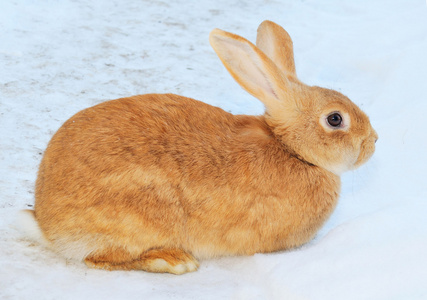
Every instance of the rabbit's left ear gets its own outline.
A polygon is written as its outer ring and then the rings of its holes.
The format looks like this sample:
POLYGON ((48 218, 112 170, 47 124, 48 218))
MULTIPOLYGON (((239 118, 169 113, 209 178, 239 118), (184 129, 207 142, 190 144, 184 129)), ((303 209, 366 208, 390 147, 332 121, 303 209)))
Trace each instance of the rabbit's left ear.
POLYGON ((257 47, 265 53, 277 66, 284 74, 288 76, 292 76, 296 78, 296 73, 294 59, 293 47, 293 43, 291 38, 285 29, 275 23, 271 21, 266 20, 259 25, 257 32, 257 38, 256 43, 257 47))
POLYGON ((237 35, 226 32, 215 28, 210 34, 210 42, 213 48, 229 72, 238 83, 248 92, 263 102, 266 107, 267 111, 273 112, 281 107, 284 102, 293 102, 288 92, 291 87, 289 82, 273 61, 249 41, 237 35))

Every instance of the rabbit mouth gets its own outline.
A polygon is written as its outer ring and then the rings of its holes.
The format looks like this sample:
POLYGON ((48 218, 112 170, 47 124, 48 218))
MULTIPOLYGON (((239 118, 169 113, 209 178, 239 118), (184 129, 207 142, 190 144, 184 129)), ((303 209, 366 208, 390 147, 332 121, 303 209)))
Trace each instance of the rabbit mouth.
POLYGON ((371 158, 375 151, 375 143, 377 139, 376 135, 372 135, 365 139, 362 143, 360 149, 359 155, 354 165, 354 169, 359 167, 365 163, 371 158))

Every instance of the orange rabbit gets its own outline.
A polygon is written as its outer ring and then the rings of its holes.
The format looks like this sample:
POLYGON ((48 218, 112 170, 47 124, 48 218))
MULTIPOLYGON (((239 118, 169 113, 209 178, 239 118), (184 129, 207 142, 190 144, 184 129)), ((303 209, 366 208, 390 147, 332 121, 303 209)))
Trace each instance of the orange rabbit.
POLYGON ((112 270, 139 269, 154 272, 168 272, 178 274, 196 270, 201 259, 230 255, 248 255, 296 247, 309 241, 331 214, 337 202, 340 188, 340 173, 360 166, 373 154, 377 135, 365 114, 346 97, 335 91, 303 84, 296 77, 291 39, 285 30, 273 22, 265 21, 259 26, 256 46, 239 36, 216 29, 210 33, 210 43, 231 75, 244 89, 264 103, 267 112, 261 116, 233 115, 221 109, 192 99, 170 94, 149 94, 109 101, 81 111, 65 122, 49 143, 41 163, 36 185, 35 211, 23 211, 21 219, 28 234, 68 258, 83 260, 90 267, 112 270))

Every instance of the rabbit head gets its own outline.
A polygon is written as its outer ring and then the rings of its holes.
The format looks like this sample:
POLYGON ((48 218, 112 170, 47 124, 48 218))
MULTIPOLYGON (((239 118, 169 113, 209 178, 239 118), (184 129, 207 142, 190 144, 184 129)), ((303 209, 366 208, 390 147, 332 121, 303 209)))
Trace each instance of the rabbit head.
POLYGON ((356 168, 368 160, 372 155, 375 149, 375 143, 378 137, 367 116, 347 97, 336 91, 315 86, 309 86, 301 82, 296 76, 292 40, 286 31, 278 25, 270 21, 264 21, 258 28, 256 46, 240 36, 217 29, 213 30, 210 35, 210 43, 226 68, 237 82, 248 92, 263 102, 266 108, 265 117, 275 136, 291 154, 302 160, 327 170, 338 175, 345 171, 356 168))

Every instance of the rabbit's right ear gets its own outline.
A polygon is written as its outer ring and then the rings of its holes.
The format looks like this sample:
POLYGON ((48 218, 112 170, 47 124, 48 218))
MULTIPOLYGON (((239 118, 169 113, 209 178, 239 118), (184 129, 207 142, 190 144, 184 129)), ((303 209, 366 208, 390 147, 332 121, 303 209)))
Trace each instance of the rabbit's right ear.
POLYGON ((257 32, 257 38, 256 43, 257 47, 265 53, 278 67, 286 75, 290 75, 296 78, 296 73, 294 59, 293 49, 293 45, 292 40, 288 33, 282 27, 271 21, 266 20, 259 25, 257 32))
POLYGON ((290 84, 289 82, 273 61, 249 41, 237 35, 226 32, 215 28, 210 34, 210 43, 226 68, 236 81, 248 92, 263 102, 268 112, 273 112, 281 109, 284 102, 292 103, 292 98, 289 94, 290 84))

